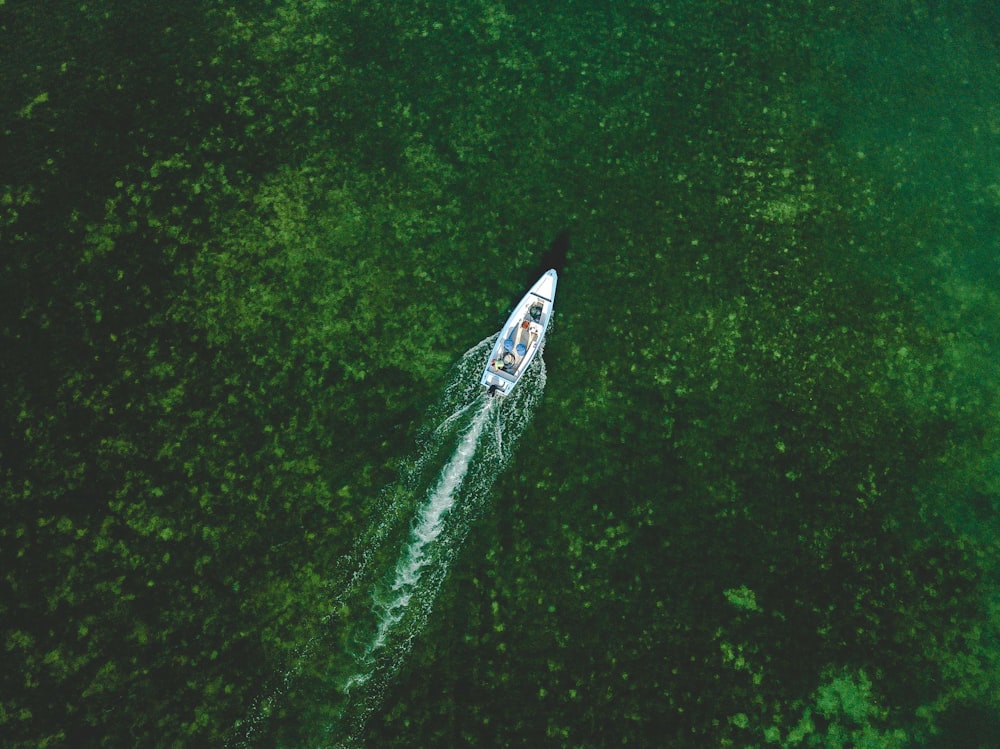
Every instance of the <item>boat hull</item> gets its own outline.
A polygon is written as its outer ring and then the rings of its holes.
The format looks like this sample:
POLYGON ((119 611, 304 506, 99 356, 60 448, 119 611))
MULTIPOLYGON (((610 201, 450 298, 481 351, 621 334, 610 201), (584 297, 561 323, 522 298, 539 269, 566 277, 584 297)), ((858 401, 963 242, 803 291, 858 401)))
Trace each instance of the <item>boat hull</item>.
POLYGON ((509 395, 520 381, 541 347, 551 318, 558 276, 556 270, 549 270, 534 284, 515 307, 500 332, 487 362, 480 382, 491 395, 509 395))

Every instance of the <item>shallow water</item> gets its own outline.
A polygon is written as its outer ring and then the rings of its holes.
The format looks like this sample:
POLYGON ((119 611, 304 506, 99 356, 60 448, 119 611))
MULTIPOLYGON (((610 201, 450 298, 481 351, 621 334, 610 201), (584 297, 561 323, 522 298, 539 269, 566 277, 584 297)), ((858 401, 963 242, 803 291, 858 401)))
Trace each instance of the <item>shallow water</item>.
POLYGON ((4 173, 0 177, 0 409, 10 436, 0 448, 3 657, 0 721, 9 746, 324 745, 345 712, 342 685, 373 657, 379 676, 358 689, 352 742, 368 746, 994 746, 1000 738, 997 637, 998 174, 1000 51, 992 4, 883 2, 863 6, 671 3, 276 4, 138 6, 128 2, 38 10, 23 4, 0 6, 4 173), (545 353, 545 399, 487 417, 465 473, 449 461, 479 414, 473 342, 496 331, 556 235, 566 261, 545 353), (451 464, 455 502, 419 537, 421 505, 451 464), (407 566, 406 548, 432 561, 407 566))

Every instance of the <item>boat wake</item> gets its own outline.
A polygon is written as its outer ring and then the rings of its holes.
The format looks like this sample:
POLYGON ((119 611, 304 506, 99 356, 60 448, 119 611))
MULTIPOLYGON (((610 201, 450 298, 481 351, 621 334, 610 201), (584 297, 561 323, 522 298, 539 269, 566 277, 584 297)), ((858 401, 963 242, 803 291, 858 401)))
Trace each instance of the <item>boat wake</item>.
POLYGON ((519 387, 507 398, 488 398, 479 381, 483 363, 497 337, 492 335, 467 351, 456 365, 442 396, 429 415, 417 455, 406 464, 398 480, 381 492, 371 516, 378 518, 342 560, 332 585, 335 590, 332 609, 323 619, 323 633, 305 645, 278 684, 255 701, 246 720, 235 727, 240 739, 229 744, 244 747, 265 744, 279 746, 356 746, 368 719, 381 703, 386 686, 396 674, 430 616, 438 592, 473 522, 484 511, 492 484, 512 456, 516 442, 533 415, 545 385, 545 366, 540 356, 535 359, 519 387))

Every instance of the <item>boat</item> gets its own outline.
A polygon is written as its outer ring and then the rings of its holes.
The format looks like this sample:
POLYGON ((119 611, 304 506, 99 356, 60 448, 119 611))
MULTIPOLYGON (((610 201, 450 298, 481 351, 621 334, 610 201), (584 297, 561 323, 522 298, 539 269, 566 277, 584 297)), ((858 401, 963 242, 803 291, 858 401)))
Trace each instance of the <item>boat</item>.
POLYGON ((524 375, 541 346, 551 318, 557 282, 557 271, 553 269, 546 272, 529 290, 515 307, 500 332, 485 367, 481 381, 490 396, 505 396, 510 394, 524 375))

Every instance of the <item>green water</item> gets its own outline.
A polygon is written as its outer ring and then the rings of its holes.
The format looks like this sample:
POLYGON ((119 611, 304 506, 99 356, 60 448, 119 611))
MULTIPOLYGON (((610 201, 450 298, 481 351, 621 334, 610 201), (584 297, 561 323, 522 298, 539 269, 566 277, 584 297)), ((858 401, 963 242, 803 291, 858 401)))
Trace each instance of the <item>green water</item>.
POLYGON ((73 3, 0 0, 0 518, 0 744, 11 747, 226 746, 263 691, 282 690, 253 736, 254 747, 330 745, 331 657, 348 646, 353 610, 332 610, 351 571, 351 550, 379 521, 379 494, 405 474, 454 364, 472 344, 497 330, 555 235, 568 230, 569 248, 546 352, 546 394, 448 569, 430 616, 357 741, 367 747, 993 747, 1000 743, 998 338, 1000 305, 1000 16, 991 2, 758 3, 274 2, 73 3), (284 686, 281 675, 315 642, 325 647, 284 686))

